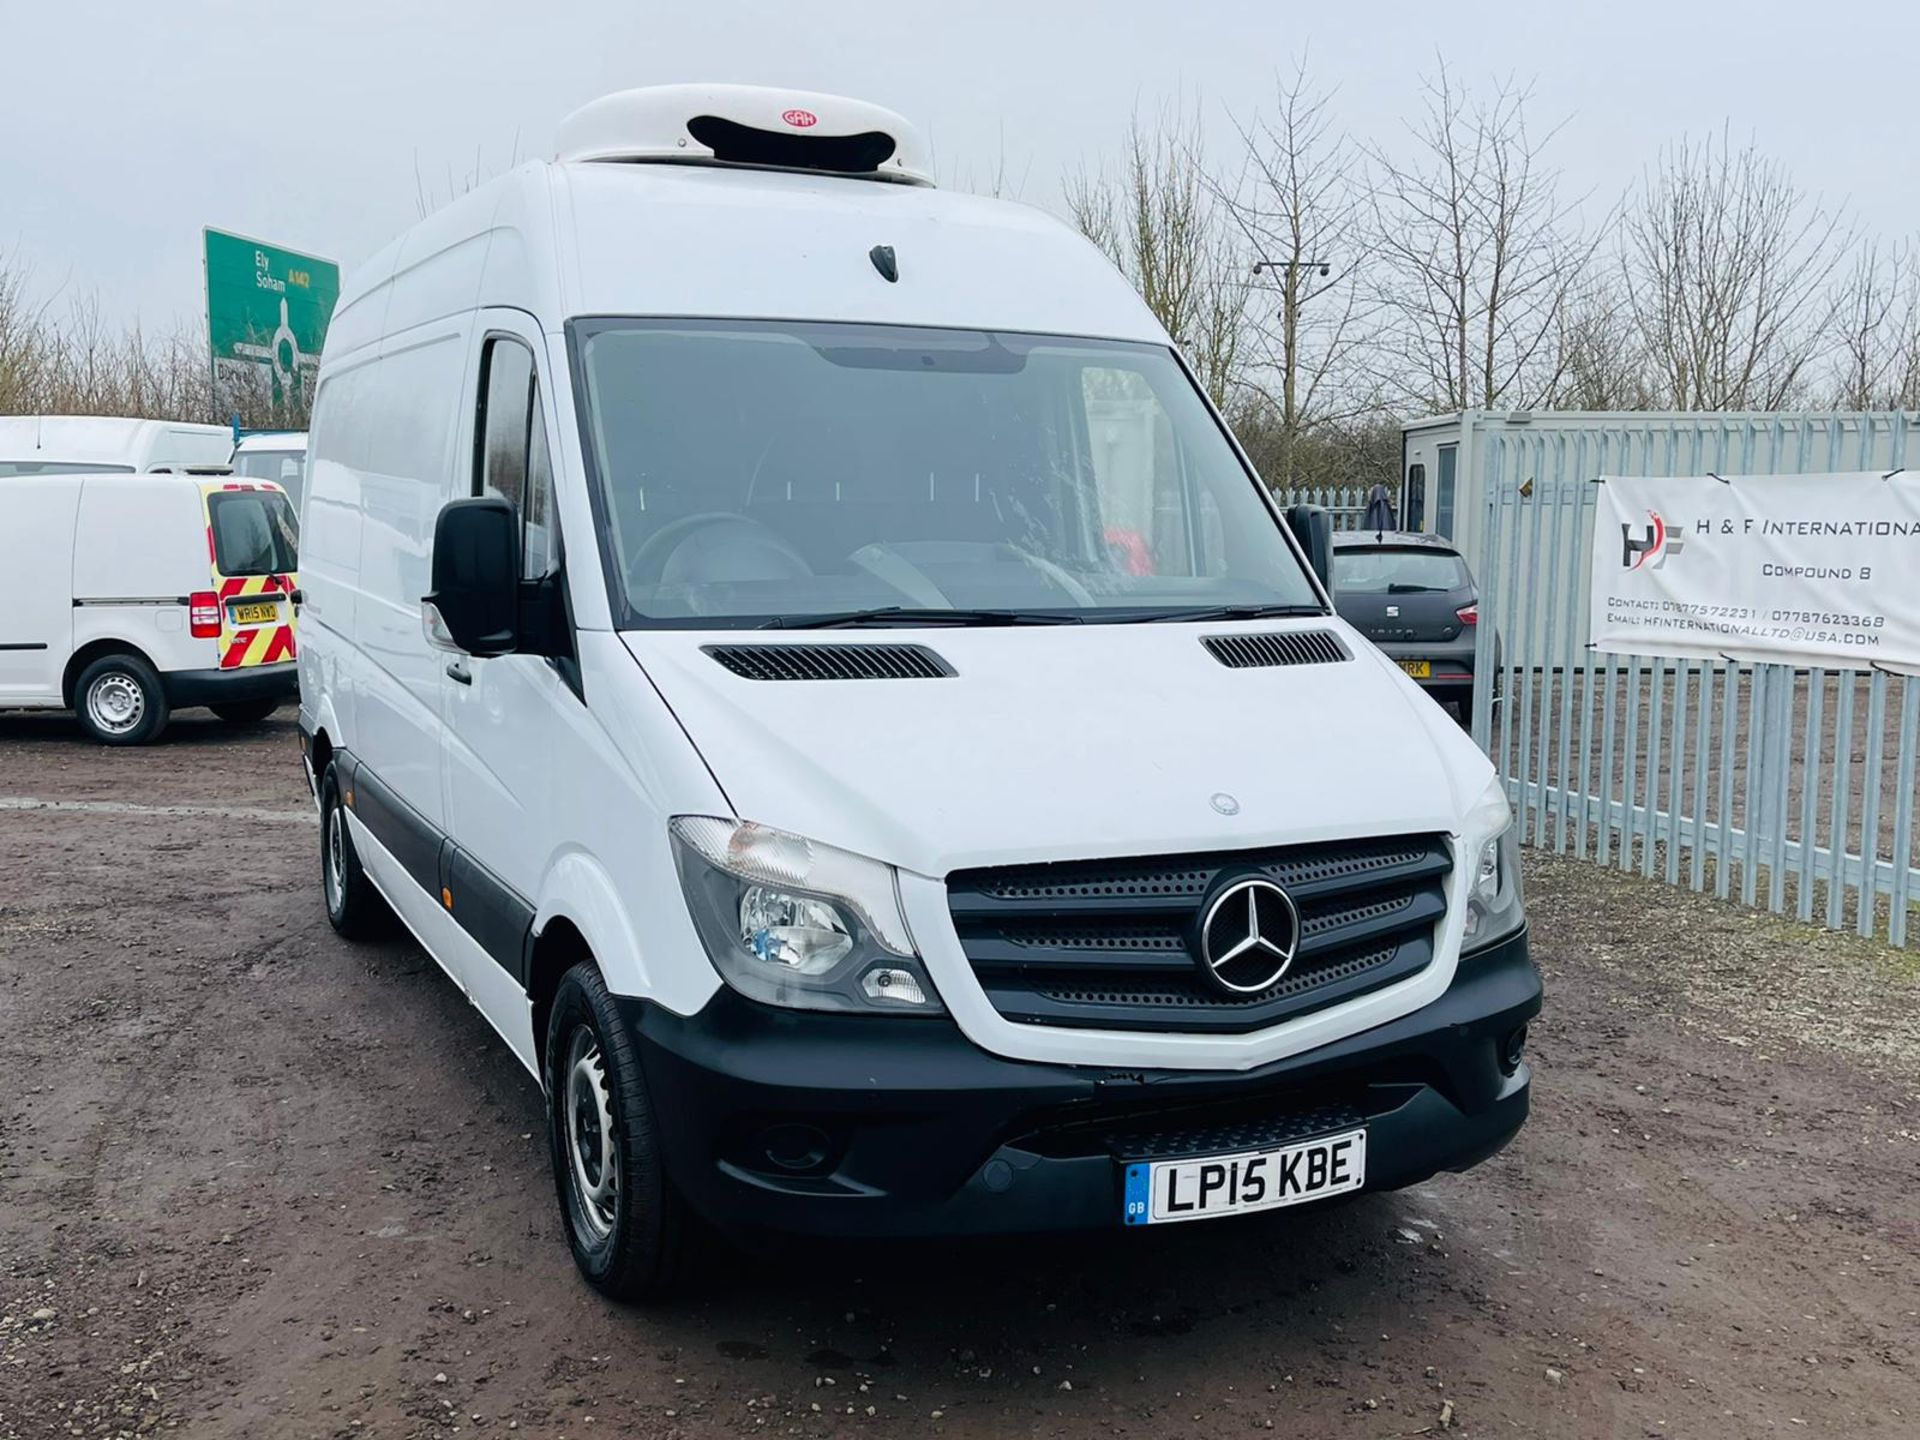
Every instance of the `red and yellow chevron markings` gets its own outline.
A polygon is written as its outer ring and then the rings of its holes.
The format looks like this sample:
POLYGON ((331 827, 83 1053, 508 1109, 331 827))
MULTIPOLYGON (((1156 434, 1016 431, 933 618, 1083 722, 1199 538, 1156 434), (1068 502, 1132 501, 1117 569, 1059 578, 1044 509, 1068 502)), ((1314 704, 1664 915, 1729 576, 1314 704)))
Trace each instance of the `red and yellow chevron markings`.
POLYGON ((222 642, 220 669, 231 669, 290 661, 298 656, 292 616, 291 593, 295 587, 293 577, 287 574, 228 578, 221 581, 219 594, 223 620, 228 620, 222 642), (230 602, 242 602, 254 596, 279 598, 279 622, 271 625, 233 626, 230 620, 230 602))

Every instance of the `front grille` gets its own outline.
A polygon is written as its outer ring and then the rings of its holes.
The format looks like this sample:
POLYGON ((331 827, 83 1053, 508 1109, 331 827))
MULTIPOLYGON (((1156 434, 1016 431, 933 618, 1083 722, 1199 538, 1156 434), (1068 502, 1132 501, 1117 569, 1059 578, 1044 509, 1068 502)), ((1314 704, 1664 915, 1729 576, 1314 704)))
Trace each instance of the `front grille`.
POLYGON ((1122 1160, 1158 1160, 1193 1156, 1224 1155, 1279 1148, 1298 1141, 1360 1127, 1368 1118, 1353 1105, 1326 1105, 1310 1109, 1264 1115, 1225 1124, 1178 1123, 1178 1118, 1158 1128, 1111 1134, 1107 1139, 1109 1153, 1122 1160))
POLYGON ((1452 862, 1444 835, 1425 835, 1237 852, 957 871, 948 881, 949 905, 963 948, 990 1001, 1003 1016, 1016 1022, 1113 1029, 1235 1033, 1258 1029, 1408 977, 1429 964, 1452 862), (1280 982, 1259 994, 1229 997, 1216 990, 1203 973, 1193 936, 1200 910, 1224 878, 1263 873, 1287 891, 1300 913, 1300 938, 1295 960, 1280 982))

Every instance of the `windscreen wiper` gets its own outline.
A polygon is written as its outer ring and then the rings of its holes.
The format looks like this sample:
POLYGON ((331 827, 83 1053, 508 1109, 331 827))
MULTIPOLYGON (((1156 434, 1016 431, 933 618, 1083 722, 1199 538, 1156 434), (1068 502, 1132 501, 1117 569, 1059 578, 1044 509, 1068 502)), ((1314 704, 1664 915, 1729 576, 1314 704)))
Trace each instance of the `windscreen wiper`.
POLYGON ((927 625, 963 627, 1076 624, 1082 622, 1080 615, 1038 611, 950 608, 921 608, 886 606, 834 614, 805 616, 774 616, 758 628, 821 629, 927 625))
POLYGON ((1318 604, 1296 603, 1244 603, 1213 606, 1171 608, 1146 612, 1118 614, 1112 617, 1113 623, 1212 622, 1231 620, 1313 616, 1324 616, 1329 612, 1318 604))

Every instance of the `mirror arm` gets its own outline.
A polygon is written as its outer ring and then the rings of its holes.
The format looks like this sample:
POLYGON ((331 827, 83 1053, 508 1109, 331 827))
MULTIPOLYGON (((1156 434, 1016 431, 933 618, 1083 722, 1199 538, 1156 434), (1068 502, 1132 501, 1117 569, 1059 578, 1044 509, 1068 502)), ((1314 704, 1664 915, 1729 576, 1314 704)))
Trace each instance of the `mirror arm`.
POLYGON ((1297 504, 1286 508, 1285 519, 1307 560, 1329 595, 1333 594, 1332 555, 1332 513, 1320 505, 1297 504))
POLYGON ((567 658, 573 654, 565 604, 563 571, 557 570, 541 579, 520 581, 518 613, 519 634, 516 649, 521 653, 549 658, 567 658))

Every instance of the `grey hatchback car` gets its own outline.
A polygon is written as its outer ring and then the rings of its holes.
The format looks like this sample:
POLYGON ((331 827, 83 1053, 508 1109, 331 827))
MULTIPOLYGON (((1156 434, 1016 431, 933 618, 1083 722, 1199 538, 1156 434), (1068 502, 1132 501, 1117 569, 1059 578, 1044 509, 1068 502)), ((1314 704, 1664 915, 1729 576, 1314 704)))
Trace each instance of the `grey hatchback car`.
POLYGON ((1441 537, 1415 533, 1366 531, 1336 533, 1333 552, 1334 599, 1338 613, 1396 662, 1437 701, 1457 703, 1462 722, 1470 718, 1475 675, 1475 645, 1479 615, 1477 589, 1464 558, 1441 537))

